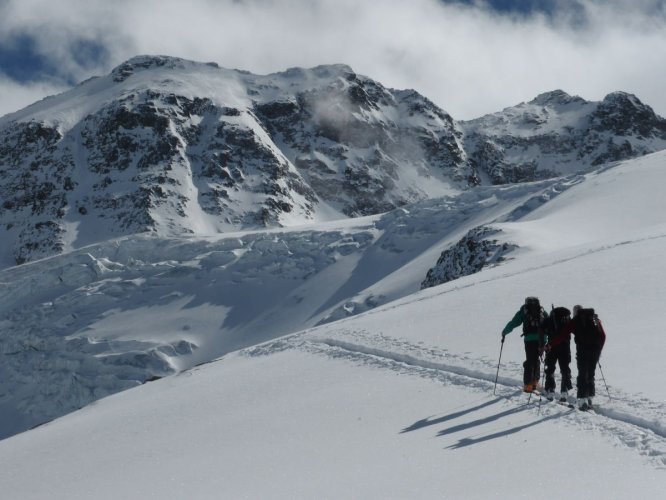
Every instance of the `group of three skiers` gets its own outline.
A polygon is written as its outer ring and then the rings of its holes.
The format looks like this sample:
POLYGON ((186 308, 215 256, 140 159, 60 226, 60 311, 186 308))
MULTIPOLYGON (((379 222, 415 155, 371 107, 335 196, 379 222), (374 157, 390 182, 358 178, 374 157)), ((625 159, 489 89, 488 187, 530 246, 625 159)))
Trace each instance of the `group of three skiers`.
POLYGON ((556 386, 554 375, 556 365, 559 364, 561 375, 560 401, 567 401, 568 391, 572 389, 571 372, 569 365, 571 361, 570 339, 573 333, 576 346, 576 358, 578 371, 577 382, 577 398, 579 408, 585 410, 592 408, 592 399, 595 395, 595 372, 606 338, 602 324, 592 308, 584 308, 578 304, 573 307, 573 317, 566 307, 553 307, 550 314, 545 313, 537 297, 527 297, 524 304, 502 331, 502 344, 506 335, 522 324, 526 356, 523 379, 525 393, 537 390, 540 377, 540 360, 545 351, 545 391, 547 399, 553 399, 556 386))

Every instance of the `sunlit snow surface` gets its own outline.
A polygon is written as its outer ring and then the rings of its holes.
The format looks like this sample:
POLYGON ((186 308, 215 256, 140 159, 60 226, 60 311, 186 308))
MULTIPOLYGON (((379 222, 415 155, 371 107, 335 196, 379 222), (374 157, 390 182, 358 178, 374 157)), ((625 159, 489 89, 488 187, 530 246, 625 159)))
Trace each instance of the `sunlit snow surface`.
POLYGON ((0 442, 0 483, 7 498, 534 498, 659 498, 666 484, 666 391, 661 379, 666 342, 661 326, 666 244, 665 153, 658 153, 592 173, 538 184, 477 189, 454 198, 436 199, 377 217, 284 230, 236 234, 208 240, 125 238, 1 272, 0 320, 3 360, 0 393, 4 437, 156 376, 170 376, 115 395, 55 421, 0 442), (506 337, 495 395, 493 391, 500 345, 500 332, 527 295, 538 295, 546 307, 579 303, 596 308, 609 336, 601 361, 608 390, 597 371, 597 412, 584 413, 526 396, 519 391, 524 353, 518 330, 506 337), (419 293, 419 284, 445 248, 481 224, 502 230, 496 237, 518 246, 504 263, 419 293))

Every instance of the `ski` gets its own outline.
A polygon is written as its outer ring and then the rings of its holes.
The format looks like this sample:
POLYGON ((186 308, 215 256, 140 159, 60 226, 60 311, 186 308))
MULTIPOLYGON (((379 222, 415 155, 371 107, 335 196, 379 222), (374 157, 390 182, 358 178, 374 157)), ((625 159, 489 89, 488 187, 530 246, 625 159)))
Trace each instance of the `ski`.
POLYGON ((589 400, 582 405, 579 405, 581 406, 576 405, 576 408, 581 411, 588 412, 594 412, 596 409, 596 404, 592 404, 591 400, 587 399, 589 400))
POLYGON ((524 393, 528 395, 528 404, 533 403, 538 403, 539 399, 537 398, 541 398, 541 405, 550 402, 554 402, 569 409, 577 409, 581 411, 589 411, 593 409, 590 407, 586 410, 582 410, 575 405, 571 403, 567 400, 563 401, 551 395, 546 395, 546 393, 536 389, 528 393, 524 393))
POLYGON ((568 408, 573 409, 575 408, 575 405, 568 400, 566 396, 559 395, 561 396, 555 400, 557 403, 568 408))

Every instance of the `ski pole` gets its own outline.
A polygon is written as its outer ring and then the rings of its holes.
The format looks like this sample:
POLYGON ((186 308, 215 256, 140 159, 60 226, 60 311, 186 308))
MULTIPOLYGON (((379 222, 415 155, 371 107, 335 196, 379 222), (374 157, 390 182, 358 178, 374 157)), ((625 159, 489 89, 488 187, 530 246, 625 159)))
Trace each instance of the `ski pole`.
MULTIPOLYGON (((542 398, 542 391, 539 391, 539 393, 538 414, 540 414, 540 410, 542 398)), ((544 387, 545 381, 545 366, 543 370, 541 385, 542 383, 542 388, 544 387)), ((539 357, 539 366, 541 369, 541 365, 543 362, 543 355, 542 355, 540 356, 539 357)))
POLYGON ((602 377, 602 379, 606 388, 608 397, 609 397, 609 401, 612 401, 612 399, 610 395, 609 389, 604 376, 600 362, 598 360, 598 364, 600 371, 600 373, 602 377))
POLYGON ((496 388, 498 379, 500 365, 501 361, 503 346, 505 338, 505 335, 502 335, 500 352, 499 357, 497 371, 495 380, 495 384, 493 393, 495 396, 496 392, 496 388))

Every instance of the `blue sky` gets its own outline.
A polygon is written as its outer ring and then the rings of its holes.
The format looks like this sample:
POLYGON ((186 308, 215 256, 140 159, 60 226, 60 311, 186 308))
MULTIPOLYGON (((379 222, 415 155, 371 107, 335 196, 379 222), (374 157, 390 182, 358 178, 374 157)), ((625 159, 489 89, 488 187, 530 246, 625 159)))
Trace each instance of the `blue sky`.
MULTIPOLYGON (((485 2, 488 7, 497 12, 504 14, 511 14, 532 15, 536 13, 544 14, 549 16, 554 14, 558 8, 569 8, 571 6, 565 7, 564 2, 559 2, 556 0, 489 0, 485 2)), ((445 3, 457 3, 471 6, 478 5, 482 3, 474 0, 441 0, 445 3)))
POLYGON ((39 53, 35 48, 33 39, 27 35, 23 34, 21 35, 16 35, 6 42, 0 45, 0 68, 5 75, 18 82, 27 82, 32 80, 44 78, 44 75, 53 72, 53 69, 49 63, 48 59, 39 53))
POLYGON ((105 74, 121 62, 137 54, 167 54, 265 74, 291 67, 344 62, 359 72, 395 88, 416 88, 460 120, 470 118, 530 99, 540 93, 558 88, 594 101, 615 90, 628 90, 666 116, 666 98, 662 90, 666 75, 666 0, 381 0, 362 2, 353 0, 137 0, 0 0, 0 114, 14 111, 49 94, 60 92, 91 76, 105 74))

